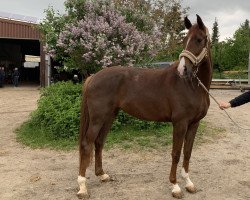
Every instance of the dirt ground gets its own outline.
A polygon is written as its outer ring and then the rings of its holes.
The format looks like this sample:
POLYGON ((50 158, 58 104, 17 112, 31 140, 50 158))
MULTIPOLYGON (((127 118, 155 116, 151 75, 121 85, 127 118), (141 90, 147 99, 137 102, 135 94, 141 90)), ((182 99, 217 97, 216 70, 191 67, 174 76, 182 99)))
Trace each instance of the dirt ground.
MULTIPOLYGON (((54 200, 58 199, 63 200, 70 200, 77 199, 76 194, 78 190, 77 180, 78 170, 78 154, 77 150, 68 152, 61 152, 44 149, 33 150, 16 142, 14 130, 24 121, 28 118, 30 112, 36 108, 36 102, 39 96, 39 92, 36 87, 24 87, 14 88, 0 88, 0 200, 54 200)), ((212 126, 226 128, 226 134, 222 137, 215 137, 208 142, 201 144, 196 144, 192 156, 190 170, 190 177, 198 189, 197 194, 190 194, 184 191, 184 199, 189 200, 245 200, 250 199, 250 131, 241 130, 234 126, 221 110, 220 111, 215 103, 211 100, 211 106, 205 120, 212 126)), ((160 200, 173 199, 171 196, 171 185, 168 180, 171 162, 171 149, 170 147, 163 151, 147 151, 135 152, 131 151, 127 152, 117 149, 104 152, 104 169, 113 177, 114 181, 107 183, 100 183, 98 179, 94 176, 93 165, 88 171, 88 186, 91 197, 90 200, 160 200)), ((227 111, 241 124, 250 127, 250 103, 227 111)), ((240 94, 240 91, 229 91, 211 90, 212 94, 219 100, 223 99, 228 100, 240 94)), ((184 182, 178 173, 180 185, 184 189, 184 182)))

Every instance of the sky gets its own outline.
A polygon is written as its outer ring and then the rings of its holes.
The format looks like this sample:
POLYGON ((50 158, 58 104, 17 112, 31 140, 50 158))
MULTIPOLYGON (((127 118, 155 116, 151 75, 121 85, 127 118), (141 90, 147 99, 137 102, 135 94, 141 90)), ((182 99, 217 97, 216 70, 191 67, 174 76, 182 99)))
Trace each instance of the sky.
MULTIPOLYGON (((189 7, 188 15, 191 22, 196 23, 196 14, 199 14, 203 21, 205 25, 209 28, 210 34, 212 33, 212 27, 216 17, 218 22, 219 27, 220 41, 233 37, 233 34, 246 19, 250 20, 250 0, 181 0, 181 4, 185 7, 189 7)), ((5 12, 24 15, 35 17, 41 20, 45 17, 44 10, 48 8, 49 5, 53 6, 56 11, 63 12, 64 10, 64 0, 7 0, 0 0, 0 12, 5 12)))

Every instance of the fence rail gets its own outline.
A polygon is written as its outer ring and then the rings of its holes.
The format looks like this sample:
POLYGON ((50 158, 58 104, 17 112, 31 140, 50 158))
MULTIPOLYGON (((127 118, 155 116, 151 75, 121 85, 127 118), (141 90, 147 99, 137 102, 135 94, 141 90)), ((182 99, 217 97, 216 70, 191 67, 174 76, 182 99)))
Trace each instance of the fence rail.
POLYGON ((250 90, 250 85, 248 83, 248 79, 212 79, 212 81, 210 89, 222 89, 239 90, 243 91, 246 90, 250 90))

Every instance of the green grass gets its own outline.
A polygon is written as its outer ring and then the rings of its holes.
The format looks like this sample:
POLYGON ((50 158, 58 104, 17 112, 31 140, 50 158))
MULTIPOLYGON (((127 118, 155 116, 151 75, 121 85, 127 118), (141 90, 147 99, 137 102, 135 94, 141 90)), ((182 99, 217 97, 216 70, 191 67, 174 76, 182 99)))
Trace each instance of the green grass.
POLYGON ((31 123, 28 121, 24 123, 16 130, 17 137, 16 137, 18 142, 22 143, 25 145, 35 149, 38 148, 45 148, 57 150, 71 150, 76 148, 78 143, 79 142, 73 139, 64 139, 56 140, 50 137, 47 131, 35 126, 31 123))
POLYGON ((240 71, 237 73, 228 73, 222 72, 220 73, 216 70, 214 70, 213 74, 213 78, 216 79, 248 79, 248 74, 240 71))
POLYGON ((158 149, 168 145, 169 144, 171 144, 172 138, 172 126, 166 123, 166 126, 160 128, 147 130, 136 130, 132 127, 130 126, 126 126, 121 129, 122 130, 116 131, 112 131, 109 135, 105 146, 106 146, 107 149, 115 148, 130 149, 158 149))
MULTIPOLYGON (((110 132, 108 136, 107 140, 105 144, 105 149, 109 150, 113 148, 130 149, 138 149, 142 150, 145 149, 149 150, 158 149, 156 150, 162 149, 167 146, 172 144, 172 126, 166 123, 166 125, 159 128, 147 130, 137 130, 131 126, 124 126, 122 129, 110 132)), ((28 121, 23 124, 20 128, 16 130, 17 136, 17 141, 18 141, 32 148, 45 148, 57 150, 70 150, 78 148, 78 140, 74 138, 56 140, 48 136, 49 135, 46 131, 34 126, 28 121)), ((215 137, 220 134, 223 130, 209 126, 203 121, 202 121, 199 127, 198 132, 196 138, 196 144, 207 141, 207 138, 211 138, 215 137)))

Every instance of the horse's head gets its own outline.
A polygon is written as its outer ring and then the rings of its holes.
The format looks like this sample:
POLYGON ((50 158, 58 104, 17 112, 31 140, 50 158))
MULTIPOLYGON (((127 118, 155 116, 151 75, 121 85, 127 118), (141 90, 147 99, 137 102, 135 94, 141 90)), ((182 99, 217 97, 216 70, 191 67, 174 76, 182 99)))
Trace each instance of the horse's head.
POLYGON ((208 56, 209 46, 209 35, 208 31, 199 15, 197 15, 197 24, 192 25, 189 19, 186 16, 184 22, 185 22, 185 26, 188 30, 188 32, 184 40, 184 49, 181 53, 179 57, 179 63, 178 68, 177 68, 180 75, 181 76, 186 76, 191 77, 197 73, 198 72, 198 68, 208 56))

